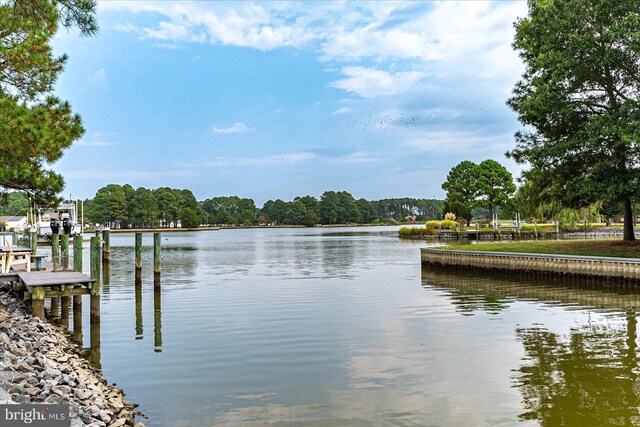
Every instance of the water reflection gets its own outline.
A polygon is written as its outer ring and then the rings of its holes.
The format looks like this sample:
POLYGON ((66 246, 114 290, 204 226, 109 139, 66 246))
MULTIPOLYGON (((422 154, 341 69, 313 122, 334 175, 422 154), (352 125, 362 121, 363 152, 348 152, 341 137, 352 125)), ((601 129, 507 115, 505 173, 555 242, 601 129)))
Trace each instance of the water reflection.
POLYGON ((607 288, 605 283, 579 281, 535 280, 487 274, 468 274, 429 268, 422 271, 423 287, 443 290, 457 310, 463 314, 478 312, 498 313, 521 301, 537 300, 549 305, 561 305, 583 310, 589 306, 589 313, 600 318, 572 325, 567 333, 560 333, 540 324, 515 328, 515 333, 524 350, 524 356, 519 367, 514 368, 513 384, 522 394, 523 411, 519 415, 520 422, 535 421, 544 426, 574 425, 579 426, 640 425, 640 383, 638 379, 637 311, 640 306, 640 294, 629 290, 607 288))
POLYGON ((135 284, 135 339, 139 340, 143 339, 143 320, 142 297, 142 283, 140 278, 136 277, 135 284))
POLYGON ((154 352, 162 352, 162 324, 161 301, 161 290, 159 286, 155 286, 154 289, 154 352))
POLYGON ((523 396, 524 411, 520 416, 520 420, 535 420, 544 426, 569 425, 592 426, 617 425, 639 425, 640 385, 638 381, 638 368, 636 334, 637 322, 635 313, 626 313, 626 328, 619 325, 585 325, 572 329, 567 337, 542 328, 522 328, 516 330, 518 338, 523 344, 526 354, 523 366, 518 369, 515 381, 523 396))
POLYGON ((426 288, 440 288, 449 294, 452 302, 462 314, 472 314, 477 311, 498 312, 507 308, 516 300, 538 300, 547 304, 608 309, 619 309, 625 311, 640 311, 640 292, 633 289, 611 287, 611 283, 606 281, 572 279, 532 278, 491 273, 484 274, 449 271, 439 268, 422 268, 422 285, 426 288))

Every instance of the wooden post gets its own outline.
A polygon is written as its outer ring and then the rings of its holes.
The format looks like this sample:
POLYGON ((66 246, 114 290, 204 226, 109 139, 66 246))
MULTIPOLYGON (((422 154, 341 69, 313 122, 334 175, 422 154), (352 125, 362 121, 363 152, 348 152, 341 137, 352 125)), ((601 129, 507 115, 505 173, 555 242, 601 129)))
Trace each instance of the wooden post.
POLYGON ((53 233, 51 237, 51 254, 52 262, 56 263, 56 258, 60 257, 59 250, 59 239, 60 237, 58 233, 53 233))
POLYGON ((159 288, 154 288, 154 352, 162 352, 162 330, 161 307, 161 292, 159 288))
MULTIPOLYGON (((73 241, 73 249, 74 271, 82 273, 83 269, 83 239, 81 235, 75 235, 73 241)), ((79 334, 81 340, 82 330, 82 295, 75 295, 73 298, 74 331, 74 334, 79 334), (76 331, 76 326, 79 322, 79 331, 76 331)))
POLYGON ((90 297, 90 324, 96 324, 100 322, 100 249, 100 241, 99 237, 91 237, 90 249, 91 271, 91 277, 96 280, 92 285, 90 297))
POLYGON ((37 231, 33 231, 29 233, 30 247, 32 255, 36 255, 37 253, 37 231))
POLYGON ((160 281, 161 267, 161 233, 157 232, 158 233, 154 233, 154 289, 160 289, 161 285, 160 281))
POLYGON ((155 233, 154 234, 154 273, 159 274, 161 273, 161 233, 157 232, 155 233))
POLYGON ((102 234, 104 243, 102 257, 103 263, 109 263, 110 261, 110 231, 108 230, 103 230, 102 234))
POLYGON ((31 297, 32 297, 32 314, 34 317, 45 318, 44 311, 44 298, 45 292, 44 287, 40 286, 34 286, 33 289, 31 297))
POLYGON ((142 232, 136 232, 135 235, 135 277, 136 283, 141 280, 142 260, 142 232))
POLYGON ((60 254, 62 262, 63 267, 66 271, 69 267, 69 237, 71 237, 67 234, 63 234, 60 238, 60 254))
POLYGON ((81 235, 75 235, 73 241, 73 249, 74 267, 74 271, 78 272, 82 272, 83 268, 83 239, 81 235))
POLYGON ((18 246, 18 235, 14 228, 14 231, 12 233, 12 242, 11 242, 13 246, 18 246))
POLYGON ((59 315, 59 303, 60 299, 56 297, 52 297, 54 298, 51 298, 51 304, 50 313, 51 317, 56 317, 56 319, 59 315))

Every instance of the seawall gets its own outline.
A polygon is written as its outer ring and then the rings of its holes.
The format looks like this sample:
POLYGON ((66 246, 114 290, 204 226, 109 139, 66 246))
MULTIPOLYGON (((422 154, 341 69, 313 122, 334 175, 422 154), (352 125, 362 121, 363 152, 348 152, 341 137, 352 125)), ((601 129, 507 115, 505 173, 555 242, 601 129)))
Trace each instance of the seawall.
POLYGON ((433 265, 451 268, 478 270, 490 270, 534 274, 583 277, 632 280, 640 282, 640 259, 634 258, 621 258, 565 255, 554 255, 530 253, 469 251, 448 250, 429 248, 422 248, 421 253, 422 266, 433 265))

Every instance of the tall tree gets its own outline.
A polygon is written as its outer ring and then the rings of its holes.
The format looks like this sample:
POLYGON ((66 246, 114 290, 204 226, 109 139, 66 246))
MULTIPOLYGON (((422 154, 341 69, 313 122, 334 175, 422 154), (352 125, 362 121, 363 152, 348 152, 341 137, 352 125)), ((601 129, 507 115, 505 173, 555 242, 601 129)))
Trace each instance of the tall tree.
POLYGON ((91 221, 101 223, 111 223, 118 220, 122 221, 126 221, 129 208, 125 193, 121 186, 116 184, 110 184, 99 189, 91 203, 91 221))
POLYGON ((442 185, 442 189, 447 192, 446 197, 445 204, 456 211, 457 216, 463 216, 466 220, 468 225, 470 224, 473 207, 477 204, 477 200, 479 193, 479 186, 480 173, 478 165, 470 161, 463 161, 451 169, 447 176, 446 180, 442 185))
POLYGON ((528 0, 529 15, 517 22, 514 46, 527 67, 513 91, 513 96, 508 103, 517 113, 525 129, 516 134, 517 147, 508 154, 520 162, 527 162, 553 179, 557 190, 555 196, 567 206, 581 207, 603 198, 613 199, 622 204, 625 219, 624 240, 634 240, 632 202, 640 192, 640 35, 640 3, 636 0, 528 0))
POLYGON ((478 194, 482 204, 486 207, 493 218, 494 208, 504 206, 513 196, 513 194, 516 190, 512 174, 502 165, 496 161, 491 159, 487 159, 478 165, 478 194))
POLYGON ((0 189, 17 189, 31 194, 38 204, 53 204, 64 185, 62 177, 48 168, 62 156, 62 152, 84 133, 80 117, 72 112, 69 104, 51 95, 54 84, 66 61, 66 56, 54 57, 50 43, 57 30, 60 22, 67 27, 78 26, 83 34, 89 35, 98 31, 95 19, 95 2, 87 0, 11 0, 0 3, 0 189))

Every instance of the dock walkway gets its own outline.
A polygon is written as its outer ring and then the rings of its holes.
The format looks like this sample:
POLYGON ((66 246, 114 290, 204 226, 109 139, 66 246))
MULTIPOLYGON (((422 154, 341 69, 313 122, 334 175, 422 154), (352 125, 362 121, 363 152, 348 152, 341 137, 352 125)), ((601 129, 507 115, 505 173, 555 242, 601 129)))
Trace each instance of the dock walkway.
POLYGON ((44 317, 44 300, 47 298, 62 298, 66 301, 71 297, 86 295, 91 295, 93 286, 97 280, 82 273, 70 270, 54 271, 52 263, 46 263, 43 270, 33 270, 28 272, 23 266, 17 266, 11 270, 17 277, 16 289, 23 292, 23 300, 31 300, 32 304, 32 315, 40 317, 44 317))

